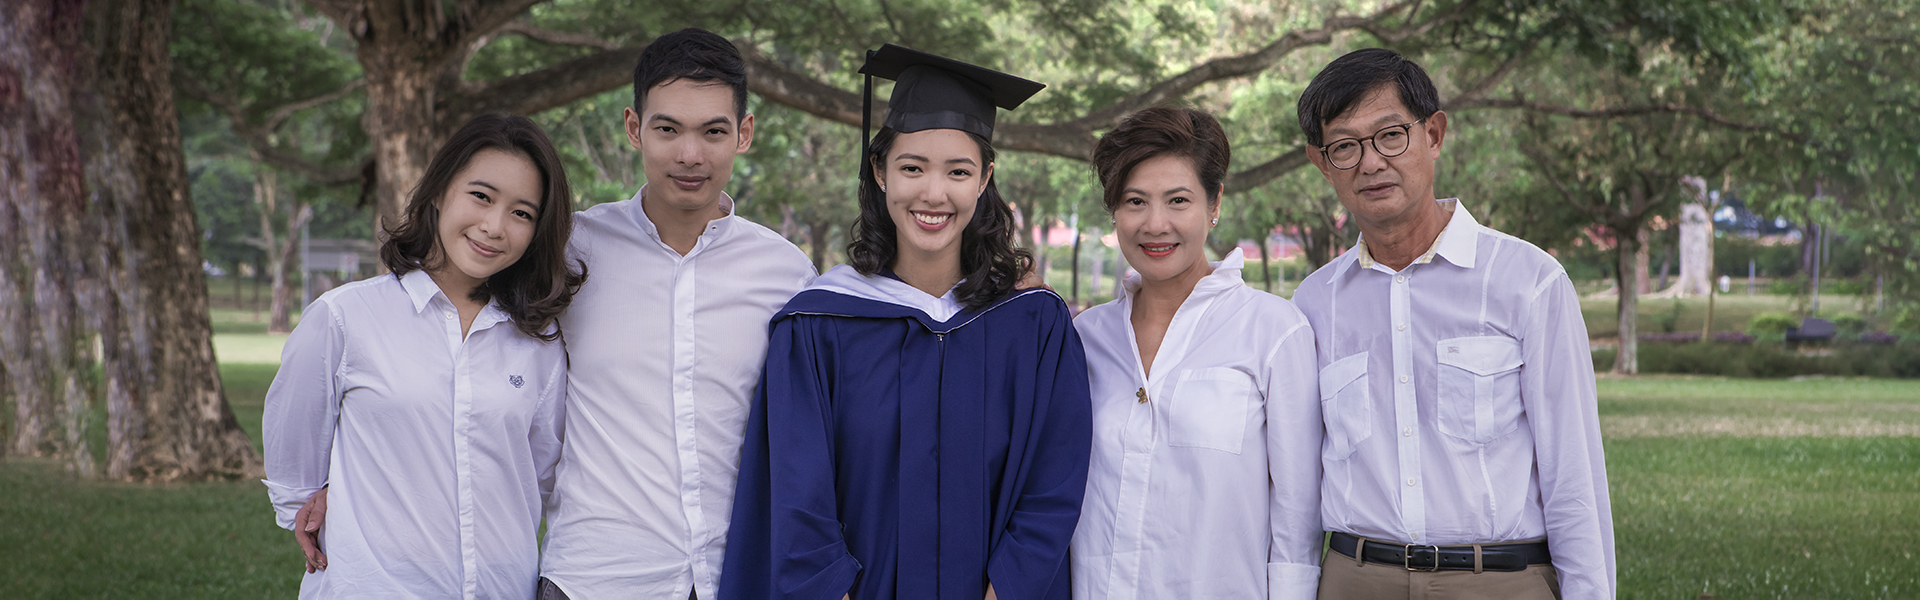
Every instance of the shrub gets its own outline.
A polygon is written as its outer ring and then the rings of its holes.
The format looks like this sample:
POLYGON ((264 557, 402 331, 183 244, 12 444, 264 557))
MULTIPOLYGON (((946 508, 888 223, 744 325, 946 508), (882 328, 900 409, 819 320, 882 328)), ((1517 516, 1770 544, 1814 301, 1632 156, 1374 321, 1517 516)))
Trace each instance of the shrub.
MULTIPOLYGON (((1827 356, 1803 355, 1776 345, 1709 344, 1648 344, 1639 347, 1638 366, 1641 373, 1691 374, 1751 378, 1780 378, 1811 375, 1920 378, 1920 344, 1909 344, 1837 347, 1827 356)), ((1611 370, 1617 353, 1616 349, 1608 348, 1592 352, 1594 367, 1597 371, 1611 370)))
MULTIPOLYGON (((1700 334, 1695 332, 1678 332, 1676 333, 1650 334, 1642 334, 1637 338, 1644 343, 1694 343, 1700 341, 1700 334)), ((1737 332, 1715 332, 1712 336, 1712 341, 1721 343, 1750 344, 1757 339, 1753 336, 1737 332)))
POLYGON ((1859 335, 1858 341, 1863 344, 1894 344, 1900 342, 1901 336, 1892 333, 1878 332, 1866 332, 1859 335))
POLYGON ((1767 284, 1766 288, 1767 294, 1780 295, 1797 295, 1804 291, 1806 284, 1804 280, 1797 278, 1788 278, 1786 279, 1775 279, 1767 284))
POLYGON ((1920 333, 1920 308, 1908 307, 1900 311, 1891 322, 1889 329, 1894 332, 1913 333, 1920 333))
POLYGON ((1676 325, 1681 312, 1681 306, 1678 298, 1676 296, 1671 303, 1671 308, 1667 311, 1654 314, 1653 319, 1662 332, 1670 334, 1675 331, 1676 325))
POLYGON ((1822 285, 1822 292, 1827 294, 1840 295, 1862 295, 1867 289, 1865 284, 1859 281, 1847 279, 1840 279, 1822 285))
POLYGON ((1754 316, 1748 324, 1747 333, 1756 337, 1765 337, 1783 335, 1787 329, 1799 326, 1799 321, 1790 316, 1779 313, 1762 313, 1754 316))
POLYGON ((1834 324, 1838 333, 1844 335, 1851 335, 1865 331, 1868 326, 1867 320, 1858 314, 1848 313, 1842 313, 1832 317, 1831 320, 1834 324))

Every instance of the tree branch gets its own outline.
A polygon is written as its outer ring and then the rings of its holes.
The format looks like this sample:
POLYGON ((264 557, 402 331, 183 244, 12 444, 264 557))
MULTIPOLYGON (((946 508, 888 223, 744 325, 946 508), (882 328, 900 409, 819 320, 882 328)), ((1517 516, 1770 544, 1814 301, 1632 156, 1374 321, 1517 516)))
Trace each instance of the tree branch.
POLYGON ((1229 193, 1254 189, 1310 163, 1306 147, 1302 145, 1282 153, 1278 156, 1262 164, 1229 175, 1225 183, 1229 193))
POLYGON ((1580 119, 1606 119, 1668 113, 1692 115, 1714 124, 1737 130, 1773 133, 1799 143, 1807 143, 1810 138, 1782 130, 1771 125, 1741 122, 1719 115, 1710 109, 1673 103, 1665 103, 1625 106, 1603 109, 1585 109, 1541 103, 1516 96, 1510 99, 1486 98, 1461 100, 1452 108, 1456 110, 1475 109, 1516 109, 1580 119))
POLYGON ((495 31, 499 33, 513 33, 541 42, 558 45, 587 47, 602 50, 616 50, 622 48, 620 44, 588 34, 557 31, 540 28, 523 21, 510 21, 495 31))
POLYGON ((487 113, 533 114, 564 105, 584 97, 632 84, 632 68, 637 63, 644 45, 600 51, 591 55, 552 65, 542 69, 481 84, 464 86, 460 89, 441 94, 436 111, 439 129, 450 132, 474 116, 487 113))
MULTIPOLYGON (((295 153, 283 150, 272 144, 269 133, 273 129, 248 123, 241 103, 231 96, 215 93, 185 69, 175 68, 173 72, 177 90, 186 96, 212 106, 227 118, 234 133, 267 164, 294 172, 322 184, 333 185, 359 182, 366 164, 371 162, 371 155, 346 166, 328 167, 307 160, 295 153)), ((344 95, 364 85, 364 80, 357 80, 342 89, 304 100, 294 102, 271 111, 275 127, 287 117, 301 109, 322 104, 344 95)))
POLYGON ((338 90, 322 94, 306 99, 292 102, 272 110, 261 124, 261 128, 270 131, 276 129, 296 112, 328 103, 337 100, 363 88, 365 84, 365 78, 353 80, 338 90))
POLYGON ((1169 101, 1210 82, 1256 74, 1269 68, 1280 59, 1300 48, 1330 43, 1334 34, 1343 30, 1360 29, 1388 41, 1397 41, 1452 16, 1446 14, 1430 21, 1394 29, 1378 27, 1382 20, 1408 6, 1407 1, 1386 6, 1366 17, 1328 17, 1321 28, 1289 31, 1259 50, 1246 54, 1212 59, 1075 120, 1069 123, 1090 130, 1113 126, 1130 113, 1169 101))

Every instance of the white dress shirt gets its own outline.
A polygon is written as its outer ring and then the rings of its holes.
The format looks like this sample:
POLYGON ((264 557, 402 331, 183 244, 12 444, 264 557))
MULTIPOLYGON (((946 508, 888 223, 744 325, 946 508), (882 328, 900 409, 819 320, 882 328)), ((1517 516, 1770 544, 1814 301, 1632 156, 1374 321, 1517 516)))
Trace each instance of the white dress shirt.
MULTIPOLYGON (((685 257, 666 245, 642 209, 644 188, 630 200, 600 205, 576 215, 570 254, 588 265, 589 278, 560 319, 571 364, 565 447, 562 451, 541 572, 573 598, 687 598, 696 588, 700 598, 714 598, 729 523, 748 406, 765 359, 770 317, 816 275, 811 262, 800 250, 771 230, 733 215, 711 221, 685 257)), ((731 213, 732 199, 722 199, 731 213)))
POLYGON ((464 341, 456 308, 426 273, 414 270, 403 276, 384 275, 332 289, 309 306, 284 347, 281 364, 266 398, 263 428, 267 485, 280 527, 292 529, 294 515, 314 492, 329 484, 327 517, 320 538, 329 566, 302 579, 301 598, 525 598, 533 592, 538 572, 537 532, 543 498, 552 488, 566 390, 564 349, 559 341, 544 342, 524 334, 492 303, 476 316, 464 341))
POLYGON ((1321 428, 1312 334, 1303 315, 1287 300, 1247 287, 1240 278, 1244 258, 1237 248, 1198 284, 1176 312, 1149 370, 1143 370, 1130 318, 1139 279, 1127 278, 1114 301, 1090 309, 1074 320, 1086 350, 1092 392, 1094 439, 1086 494, 1071 553, 1074 597, 1148 600, 1179 598, 1314 598, 1317 587, 1321 541, 1319 498, 1321 428))
POLYGON ((1615 589, 1613 532, 1590 349, 1575 291, 1558 261, 1529 243, 1479 225, 1457 200, 1440 200, 1453 216, 1431 249, 1399 273, 1372 261, 1362 242, 1304 280, 1293 297, 1316 333, 1326 439, 1324 444, 1323 519, 1327 529, 1401 543, 1445 545, 1546 539, 1566 598, 1611 598, 1615 589))

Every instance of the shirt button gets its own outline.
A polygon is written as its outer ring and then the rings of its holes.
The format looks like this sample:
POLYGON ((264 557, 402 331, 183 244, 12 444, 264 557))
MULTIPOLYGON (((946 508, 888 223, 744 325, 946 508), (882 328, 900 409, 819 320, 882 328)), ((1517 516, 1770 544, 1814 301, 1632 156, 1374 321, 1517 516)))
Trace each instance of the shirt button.
POLYGON ((1403 323, 1396 326, 1399 331, 1405 331, 1407 328, 1407 324, 1403 323))
POLYGON ((1412 433, 1412 428, 1403 428, 1403 437, 1410 437, 1412 433))
POLYGON ((1405 275, 1396 276, 1395 281, 1397 283, 1404 283, 1406 279, 1405 275))
POLYGON ((1399 381, 1402 383, 1406 383, 1409 381, 1409 377, 1405 375, 1403 375, 1399 377, 1399 381))
POLYGON ((1406 482, 1408 486, 1415 486, 1416 484, 1416 479, 1412 478, 1409 478, 1406 482))
POLYGON ((1418 541, 1420 537, 1418 533, 1412 533, 1409 538, 1413 541, 1418 541))

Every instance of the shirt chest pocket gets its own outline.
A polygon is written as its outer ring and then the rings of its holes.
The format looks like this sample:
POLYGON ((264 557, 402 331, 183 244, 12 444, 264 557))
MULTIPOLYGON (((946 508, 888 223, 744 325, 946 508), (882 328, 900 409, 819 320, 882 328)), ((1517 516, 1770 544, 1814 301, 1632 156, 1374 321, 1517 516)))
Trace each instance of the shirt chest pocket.
POLYGON ((1520 382, 1523 354, 1518 341, 1502 336, 1448 338, 1437 343, 1439 391, 1439 429, 1444 434, 1474 444, 1485 444, 1512 432, 1518 424, 1522 409, 1520 382))
POLYGON ((1206 368, 1181 372, 1169 403, 1169 423, 1168 442, 1170 446, 1204 448, 1239 454, 1242 450, 1249 411, 1257 402, 1252 378, 1248 374, 1229 368, 1206 368))
POLYGON ((1333 362, 1320 371, 1320 392, 1322 396, 1322 410, 1326 433, 1323 451, 1324 459, 1343 460, 1351 456, 1359 444, 1370 436, 1373 411, 1367 377, 1369 352, 1361 352, 1333 362))

